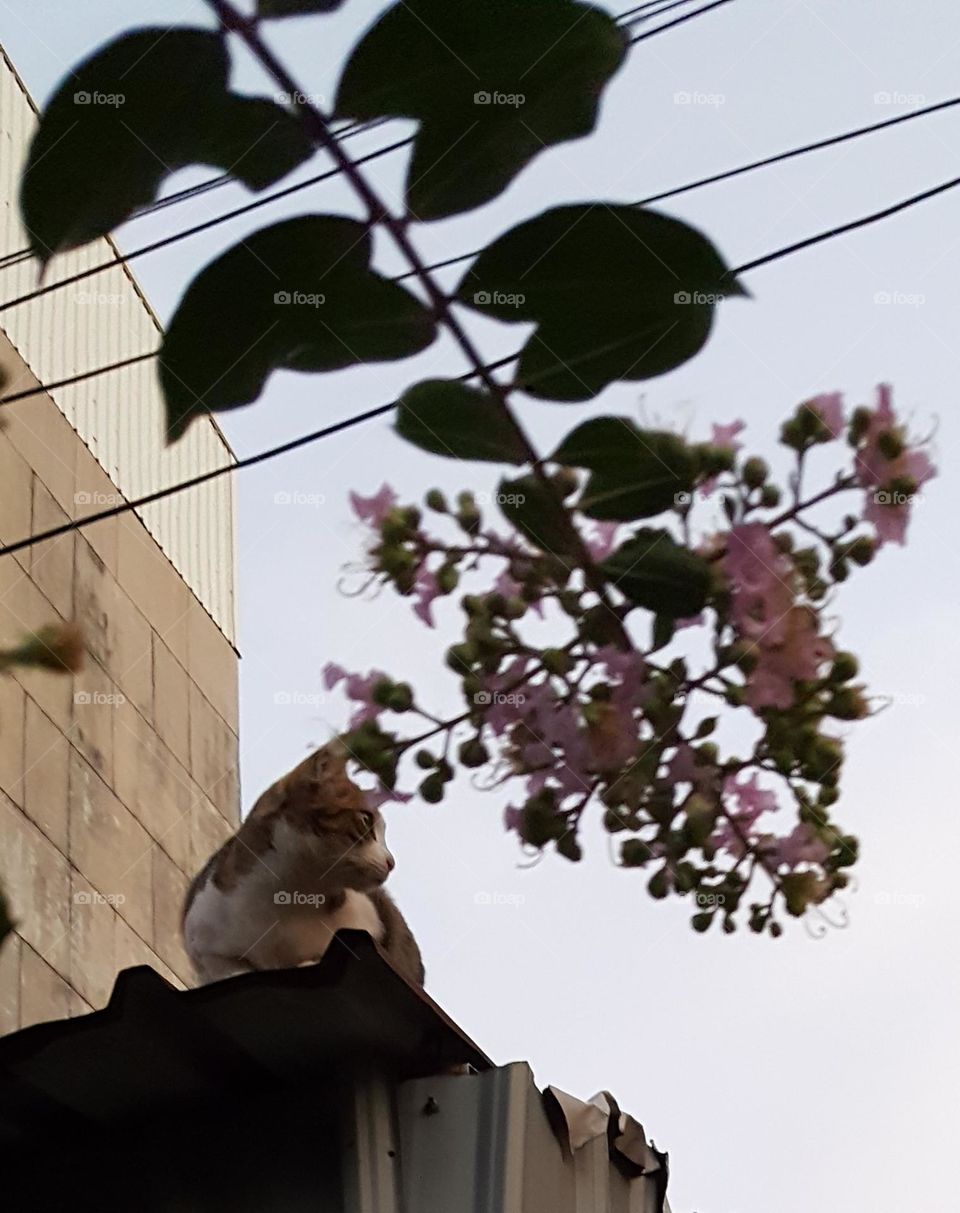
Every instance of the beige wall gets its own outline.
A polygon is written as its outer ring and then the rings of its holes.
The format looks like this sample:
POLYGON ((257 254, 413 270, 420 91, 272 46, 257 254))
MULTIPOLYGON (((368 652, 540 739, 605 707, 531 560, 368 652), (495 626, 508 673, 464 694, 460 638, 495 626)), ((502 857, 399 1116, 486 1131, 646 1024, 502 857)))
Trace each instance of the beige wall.
MULTIPOLYGON (((33 670, 0 677, 0 877, 19 928, 0 952, 0 1032, 105 1005, 118 969, 145 962, 179 986, 191 979, 179 936, 180 903, 189 879, 237 823, 239 811, 237 740, 237 658, 231 645, 137 517, 131 512, 9 557, 0 557, 0 641, 9 642, 45 622, 74 618, 82 625, 90 650, 85 670, 71 678, 33 670)), ((121 500, 117 489, 52 400, 43 394, 0 409, 0 538, 8 542, 121 500)), ((18 390, 36 384, 24 363, 0 333, 0 362, 18 390)))

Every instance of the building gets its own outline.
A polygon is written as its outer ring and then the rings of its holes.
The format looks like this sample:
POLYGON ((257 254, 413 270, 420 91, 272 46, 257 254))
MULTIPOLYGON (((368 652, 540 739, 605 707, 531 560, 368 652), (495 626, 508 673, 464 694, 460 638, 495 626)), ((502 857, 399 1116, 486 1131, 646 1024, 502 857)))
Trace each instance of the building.
MULTIPOLYGON (((180 905, 188 880, 239 821, 237 679, 234 620, 234 527, 231 476, 0 559, 0 640, 6 643, 47 622, 74 618, 84 628, 90 651, 85 670, 71 679, 35 669, 0 678, 0 877, 19 927, 0 952, 0 1033, 105 1006, 118 970, 146 963, 178 987, 191 978, 179 935, 180 905)), ((151 360, 0 407, 0 542, 14 541, 234 460, 213 419, 199 423, 172 449, 164 446, 161 402, 151 360)), ((0 308, 0 360, 12 393, 59 381, 157 347, 159 326, 130 272, 120 266, 22 305, 0 308)), ((17 211, 19 176, 36 119, 36 110, 9 60, 0 52, 0 305, 37 287, 37 263, 10 257, 28 246, 17 211)), ((117 257, 117 248, 105 240, 54 260, 50 282, 117 257)))

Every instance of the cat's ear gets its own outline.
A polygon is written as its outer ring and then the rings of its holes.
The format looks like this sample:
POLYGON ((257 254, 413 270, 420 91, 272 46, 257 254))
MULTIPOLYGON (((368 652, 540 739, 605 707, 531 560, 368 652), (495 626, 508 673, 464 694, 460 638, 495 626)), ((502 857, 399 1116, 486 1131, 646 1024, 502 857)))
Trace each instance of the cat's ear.
POLYGON ((260 795, 250 811, 249 816, 263 816, 270 815, 280 810, 286 802, 287 798, 286 777, 275 783, 260 795))

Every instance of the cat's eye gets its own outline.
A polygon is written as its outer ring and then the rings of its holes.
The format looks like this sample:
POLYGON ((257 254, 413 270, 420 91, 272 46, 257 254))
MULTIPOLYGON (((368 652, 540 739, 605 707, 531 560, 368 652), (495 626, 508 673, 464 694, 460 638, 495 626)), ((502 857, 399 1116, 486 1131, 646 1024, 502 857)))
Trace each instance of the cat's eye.
POLYGON ((359 813, 359 821, 363 834, 369 833, 372 829, 374 824, 374 817, 372 813, 367 812, 359 813))

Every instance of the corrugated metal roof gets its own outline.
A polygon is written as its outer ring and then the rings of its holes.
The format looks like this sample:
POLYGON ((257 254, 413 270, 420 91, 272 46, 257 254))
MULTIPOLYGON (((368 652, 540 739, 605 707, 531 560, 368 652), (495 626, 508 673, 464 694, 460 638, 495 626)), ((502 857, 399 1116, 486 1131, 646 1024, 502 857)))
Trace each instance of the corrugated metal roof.
POLYGON ((643 1130, 606 1093, 587 1104, 552 1089, 538 1091, 526 1062, 497 1068, 428 996, 398 975, 365 931, 341 931, 319 965, 296 969, 250 973, 194 990, 177 991, 147 967, 122 972, 106 1009, 76 1019, 38 1025, 0 1040, 0 1183, 9 1206, 73 1213, 275 1213, 666 1213, 667 1157, 648 1143, 643 1130))

